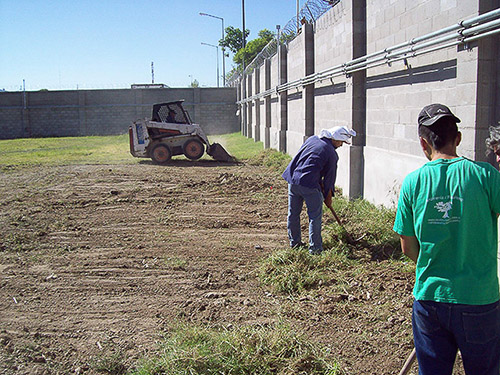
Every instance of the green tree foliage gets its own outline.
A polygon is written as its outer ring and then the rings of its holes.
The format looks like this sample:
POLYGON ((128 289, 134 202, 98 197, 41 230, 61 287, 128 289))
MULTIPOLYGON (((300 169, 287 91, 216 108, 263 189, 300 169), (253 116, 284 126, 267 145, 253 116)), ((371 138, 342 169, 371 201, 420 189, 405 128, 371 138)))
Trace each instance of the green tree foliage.
POLYGON ((251 62, 264 48, 274 37, 274 34, 270 31, 266 29, 262 29, 258 34, 258 38, 252 40, 247 43, 245 48, 238 51, 235 55, 233 59, 235 63, 239 65, 243 63, 243 57, 245 60, 246 65, 251 62))
MULTIPOLYGON (((243 49, 243 34, 240 29, 230 26, 225 29, 226 33, 225 38, 219 41, 219 45, 228 49, 234 53, 233 61, 237 64, 237 67, 232 70, 238 71, 240 70, 244 59, 246 64, 247 63, 251 62, 274 37, 274 33, 265 28, 258 33, 258 38, 257 38, 246 43, 246 47, 243 49)), ((245 37, 249 37, 250 31, 246 29, 245 33, 245 37)), ((231 71, 228 75, 230 75, 235 72, 231 71)))
MULTIPOLYGON (((239 28, 235 28, 230 26, 225 29, 225 38, 219 41, 219 45, 228 49, 235 54, 243 47, 243 33, 239 28)), ((247 28, 245 31, 245 38, 247 38, 250 32, 247 28)))

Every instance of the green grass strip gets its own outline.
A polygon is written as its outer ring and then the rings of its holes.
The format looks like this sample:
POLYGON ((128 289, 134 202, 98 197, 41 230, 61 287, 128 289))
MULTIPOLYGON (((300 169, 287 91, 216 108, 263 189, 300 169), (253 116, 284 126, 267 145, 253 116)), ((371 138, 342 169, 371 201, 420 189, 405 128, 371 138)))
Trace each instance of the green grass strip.
MULTIPOLYGON (((130 154, 128 134, 114 136, 65 137, 53 138, 28 138, 9 140, 0 140, 0 171, 4 171, 26 167, 41 166, 73 165, 78 164, 131 164, 138 163, 144 159, 134 157, 130 154)), ((219 142, 232 155, 238 160, 245 160, 256 157, 263 149, 263 144, 243 136, 239 133, 229 134, 209 137, 210 143, 219 142)), ((202 159, 211 160, 209 156, 205 154, 202 159)), ((185 159, 185 156, 177 156, 173 159, 181 158, 185 159)))
POLYGON ((180 375, 212 375, 229 374, 233 375, 304 374, 322 374, 331 375, 340 374, 339 367, 336 362, 332 360, 327 350, 309 342, 285 325, 281 324, 274 327, 249 327, 229 329, 222 328, 216 329, 184 324, 180 324, 169 333, 161 343, 161 350, 152 358, 145 358, 131 374, 138 375, 155 375, 159 374, 180 375))

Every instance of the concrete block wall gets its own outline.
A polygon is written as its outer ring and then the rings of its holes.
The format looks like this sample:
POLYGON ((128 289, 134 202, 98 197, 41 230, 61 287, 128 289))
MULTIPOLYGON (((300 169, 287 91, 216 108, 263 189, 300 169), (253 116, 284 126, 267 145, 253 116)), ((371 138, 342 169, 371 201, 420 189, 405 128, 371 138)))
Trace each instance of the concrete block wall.
MULTIPOLYGON (((0 124, 22 124, 26 115, 25 111, 23 111, 23 97, 16 93, 2 92, 3 103, 3 107, 0 113, 0 124)), ((0 126, 0 137, 7 139, 11 139, 24 137, 24 131, 23 126, 0 126)))
MULTIPOLYGON (((417 131, 417 120, 420 110, 427 104, 438 102, 448 105, 462 120, 461 129, 464 135, 464 140, 458 152, 471 158, 474 143, 476 92, 477 48, 469 51, 458 51, 456 46, 410 59, 407 66, 402 62, 368 70, 366 80, 366 144, 364 148, 365 164, 363 180, 367 182, 364 187, 364 197, 369 200, 389 205, 394 203, 404 176, 426 162, 419 145, 417 131), (386 166, 382 180, 378 173, 386 166)), ((451 1, 437 2, 433 0, 415 2, 409 1, 399 1, 382 7, 379 0, 367 1, 367 49, 367 53, 372 53, 385 48, 440 29, 477 14, 477 3, 460 4, 462 15, 458 13, 457 7, 450 7, 451 1)))
POLYGON ((112 135, 126 133, 132 121, 141 118, 151 118, 152 104, 157 103, 185 99, 184 108, 189 112, 193 122, 199 123, 207 134, 221 134, 239 131, 236 101, 236 88, 187 88, 185 89, 131 89, 109 90, 44 91, 34 92, 0 92, 0 139, 9 139, 27 137, 75 136, 98 135, 112 135))
MULTIPOLYGON (((287 132, 287 152, 295 154, 305 140, 306 136, 305 127, 305 104, 304 89, 298 89, 289 90, 287 94, 288 117, 287 132)), ((299 79, 305 76, 305 43, 304 32, 301 32, 288 46, 288 72, 287 81, 293 81, 299 79)))
MULTIPOLYGON (((352 59, 352 3, 348 1, 342 1, 318 20, 315 26, 314 44, 315 58, 315 68, 318 72, 341 64, 352 59)), ((319 134, 322 129, 337 126, 351 126, 352 101, 347 89, 352 85, 352 79, 342 76, 331 80, 327 80, 317 83, 315 87, 315 125, 314 134, 319 134)), ((348 160, 344 154, 347 151, 343 148, 338 150, 340 156, 337 185, 345 188, 348 183, 348 175, 344 172, 348 171, 348 160)))
MULTIPOLYGON (((270 116, 271 122, 269 147, 295 154, 302 143, 311 134, 318 134, 322 128, 343 125, 353 127, 358 133, 351 146, 343 146, 338 152, 340 157, 337 183, 348 197, 363 197, 377 204, 394 205, 403 177, 426 162, 419 145, 417 133, 417 117, 423 106, 436 102, 447 104, 461 119, 460 129, 463 134, 463 141, 458 150, 460 154, 475 160, 486 160, 484 141, 488 134, 488 127, 500 123, 500 36, 491 36, 466 46, 452 47, 359 72, 316 83, 308 92, 306 87, 288 91, 285 107, 282 96, 271 95, 270 116), (307 100, 312 91, 314 101, 307 100), (308 122, 313 121, 312 131, 308 122)), ((288 45, 285 60, 274 55, 269 61, 271 73, 271 87, 334 67, 361 56, 379 51, 441 29, 500 7, 500 0, 473 0, 469 1, 449 0, 343 0, 317 20, 313 26, 313 40, 304 38, 304 26, 300 35, 288 45), (313 66, 308 66, 305 51, 314 50, 313 66), (278 83, 278 68, 284 62, 285 79, 278 83)))

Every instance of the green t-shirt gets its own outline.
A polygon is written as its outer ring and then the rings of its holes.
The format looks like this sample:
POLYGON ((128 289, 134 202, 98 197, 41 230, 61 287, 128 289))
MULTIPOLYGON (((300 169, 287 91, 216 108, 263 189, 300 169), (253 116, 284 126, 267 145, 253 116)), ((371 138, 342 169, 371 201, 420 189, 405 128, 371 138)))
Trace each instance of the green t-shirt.
POLYGON ((401 235, 417 237, 420 246, 420 250, 416 266, 416 280, 413 293, 416 300, 428 300, 440 302, 480 305, 492 303, 499 300, 499 289, 497 269, 497 213, 500 213, 500 173, 488 163, 472 161, 463 157, 449 160, 441 159, 429 162, 406 177, 402 184, 394 227, 394 231, 401 235))

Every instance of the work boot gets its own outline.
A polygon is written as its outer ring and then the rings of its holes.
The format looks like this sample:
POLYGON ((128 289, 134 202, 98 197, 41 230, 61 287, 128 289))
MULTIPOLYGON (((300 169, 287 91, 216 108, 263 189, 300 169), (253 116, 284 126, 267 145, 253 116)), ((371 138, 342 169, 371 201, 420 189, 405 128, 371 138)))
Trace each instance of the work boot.
POLYGON ((296 245, 291 246, 292 249, 297 249, 303 247, 304 247, 307 245, 301 241, 301 242, 294 244, 296 245))
POLYGON ((309 254, 312 255, 318 255, 322 254, 323 250, 324 249, 313 249, 309 248, 309 254))

